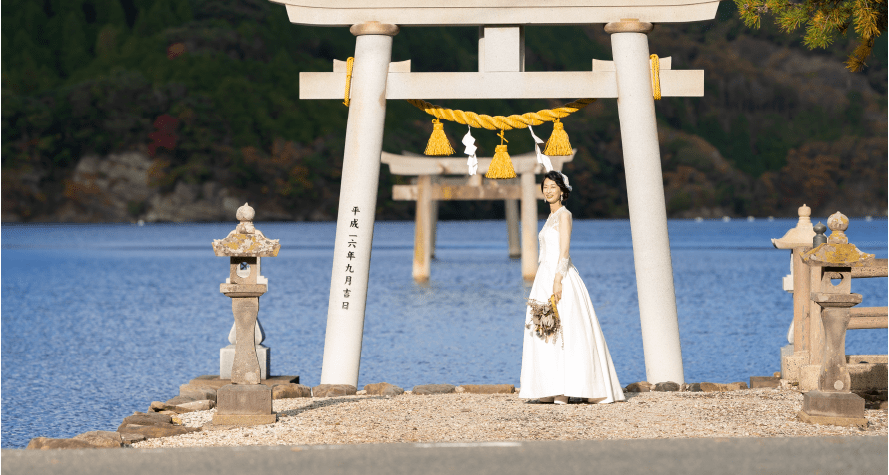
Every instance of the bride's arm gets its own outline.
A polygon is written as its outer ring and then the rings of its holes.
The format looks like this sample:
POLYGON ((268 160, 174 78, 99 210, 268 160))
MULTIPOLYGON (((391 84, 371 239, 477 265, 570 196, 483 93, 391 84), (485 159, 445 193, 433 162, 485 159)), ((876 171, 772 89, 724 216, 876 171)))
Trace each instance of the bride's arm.
POLYGON ((559 217, 559 246, 560 250, 559 255, 559 259, 553 285, 554 293, 557 303, 561 298, 561 293, 562 287, 561 282, 568 269, 569 261, 569 252, 572 227, 572 221, 570 213, 564 211, 559 217))

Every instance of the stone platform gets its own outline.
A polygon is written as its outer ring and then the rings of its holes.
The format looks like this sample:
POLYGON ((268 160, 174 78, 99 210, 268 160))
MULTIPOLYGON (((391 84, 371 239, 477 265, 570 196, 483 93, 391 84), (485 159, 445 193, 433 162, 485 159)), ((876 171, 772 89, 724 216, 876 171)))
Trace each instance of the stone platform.
POLYGON ((837 425, 850 427, 855 426, 863 429, 867 428, 868 422, 865 416, 865 403, 864 399, 852 393, 836 392, 810 391, 804 394, 802 409, 798 414, 799 419, 806 423, 837 425))
MULTIPOLYGON (((885 390, 889 384, 889 366, 887 366, 887 355, 847 355, 847 369, 851 378, 851 390, 855 392, 871 390, 885 390)), ((799 390, 808 391, 817 389, 821 365, 805 365, 804 361, 808 359, 808 355, 788 356, 782 360, 783 379, 799 383, 799 390)))
MULTIPOLYGON (((231 379, 222 379, 217 375, 204 375, 190 380, 188 384, 198 387, 205 387, 217 390, 224 386, 231 384, 231 379)), ((294 383, 299 384, 299 376, 288 376, 272 376, 266 379, 261 379, 259 384, 263 384, 271 388, 274 385, 294 383)))

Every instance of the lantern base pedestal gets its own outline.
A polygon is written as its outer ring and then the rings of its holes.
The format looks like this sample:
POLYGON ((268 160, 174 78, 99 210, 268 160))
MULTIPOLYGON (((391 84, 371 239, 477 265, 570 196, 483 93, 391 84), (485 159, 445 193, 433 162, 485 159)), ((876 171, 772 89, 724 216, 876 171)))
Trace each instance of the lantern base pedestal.
POLYGON ((272 392, 269 386, 262 384, 253 385, 247 384, 230 384, 217 389, 217 413, 213 418, 213 425, 233 425, 244 426, 268 424, 276 423, 277 418, 276 414, 272 410, 272 392))
POLYGON ((212 422, 214 426, 249 426, 273 424, 277 422, 277 414, 263 415, 239 415, 233 414, 223 415, 217 414, 213 416, 212 422))
POLYGON ((867 420, 864 415, 865 403, 864 399, 852 393, 836 392, 810 391, 805 394, 802 408, 798 415, 799 419, 808 423, 845 426, 867 427, 867 420))

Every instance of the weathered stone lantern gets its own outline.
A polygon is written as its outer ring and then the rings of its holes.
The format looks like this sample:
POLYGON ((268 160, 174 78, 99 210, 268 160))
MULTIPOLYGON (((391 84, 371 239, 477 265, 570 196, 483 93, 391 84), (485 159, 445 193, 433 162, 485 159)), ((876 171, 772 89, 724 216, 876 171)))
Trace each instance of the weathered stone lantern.
POLYGON ((806 322, 805 317, 807 308, 809 304, 809 267, 801 261, 801 254, 812 246, 812 239, 815 235, 810 217, 812 209, 804 203, 798 210, 799 221, 795 227, 787 231, 783 237, 771 240, 774 247, 778 249, 790 250, 790 274, 784 276, 782 282, 784 290, 793 294, 793 319, 787 333, 788 345, 781 348, 781 372, 782 378, 795 381, 799 380, 799 367, 808 363, 808 342, 803 338, 806 333, 804 326, 806 322))
POLYGON ((225 283, 220 284, 220 292, 231 298, 236 330, 236 347, 231 373, 231 384, 221 387, 217 392, 217 413, 212 420, 215 425, 254 425, 275 423, 277 419, 272 409, 271 387, 260 383, 261 371, 257 356, 254 333, 259 307, 259 299, 268 289, 267 280, 260 275, 260 258, 277 256, 280 248, 279 240, 269 240, 253 226, 254 209, 246 203, 237 210, 236 216, 240 223, 226 238, 213 241, 212 245, 216 256, 230 256, 230 275, 225 283))
POLYGON ((827 241, 803 253, 802 261, 809 266, 819 268, 820 272, 812 274, 810 299, 822 308, 819 319, 813 319, 812 326, 820 320, 824 330, 824 339, 817 390, 805 393, 802 409, 799 413, 800 420, 812 423, 853 426, 866 426, 867 421, 864 415, 865 401, 851 392, 851 378, 846 367, 845 336, 851 315, 850 308, 862 302, 862 295, 851 293, 852 268, 866 266, 873 262, 874 255, 861 252, 854 244, 850 244, 844 232, 848 228, 849 222, 847 217, 838 212, 828 217, 828 226, 832 232, 827 241), (821 278, 816 280, 818 273, 821 278))

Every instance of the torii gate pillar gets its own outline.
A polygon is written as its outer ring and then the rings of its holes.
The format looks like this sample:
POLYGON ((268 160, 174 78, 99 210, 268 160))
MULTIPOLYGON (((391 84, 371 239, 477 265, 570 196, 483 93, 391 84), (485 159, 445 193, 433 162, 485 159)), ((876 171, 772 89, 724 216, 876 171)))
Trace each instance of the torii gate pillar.
POLYGON ((357 383, 358 378, 375 215, 386 107, 386 87, 394 35, 399 32, 399 26, 375 22, 352 25, 350 31, 357 37, 351 89, 351 103, 348 116, 337 223, 324 352, 322 365, 321 384, 357 383))
POLYGON ((658 138, 651 82, 648 37, 653 24, 634 20, 623 20, 606 24, 605 31, 611 34, 611 39, 618 94, 617 98, 626 180, 645 363, 647 381, 654 383, 670 381, 683 384, 684 380, 677 313, 658 138))

